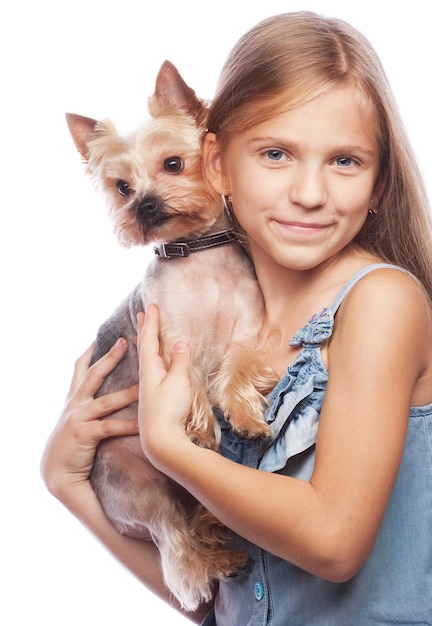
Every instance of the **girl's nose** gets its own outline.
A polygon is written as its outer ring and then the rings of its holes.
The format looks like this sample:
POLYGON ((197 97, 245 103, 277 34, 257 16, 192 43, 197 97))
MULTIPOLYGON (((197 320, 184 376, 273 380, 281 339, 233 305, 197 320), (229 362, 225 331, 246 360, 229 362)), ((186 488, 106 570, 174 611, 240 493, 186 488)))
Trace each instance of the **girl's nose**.
POLYGON ((298 204, 307 209, 313 209, 321 207, 327 200, 327 191, 324 176, 317 167, 304 165, 298 166, 293 174, 289 195, 291 203, 298 204))

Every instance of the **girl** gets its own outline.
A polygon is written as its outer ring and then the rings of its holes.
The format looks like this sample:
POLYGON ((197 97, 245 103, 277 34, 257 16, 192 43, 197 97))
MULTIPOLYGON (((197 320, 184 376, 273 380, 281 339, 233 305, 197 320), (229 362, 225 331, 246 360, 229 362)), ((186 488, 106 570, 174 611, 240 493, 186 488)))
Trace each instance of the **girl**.
MULTIPOLYGON (((262 332, 262 359, 280 375, 280 381, 270 394, 266 418, 275 432, 271 441, 249 442, 237 439, 222 418, 221 454, 195 446, 184 434, 183 423, 192 403, 188 377, 189 347, 180 341, 175 347, 168 372, 158 357, 158 311, 150 305, 139 325, 138 344, 140 357, 139 430, 144 451, 154 465, 185 487, 236 534, 233 542, 246 548, 251 556, 250 569, 217 585, 213 607, 202 606, 190 619, 220 626, 287 625, 432 624, 432 352, 432 238, 423 186, 380 62, 368 42, 347 23, 302 12, 275 16, 257 25, 239 41, 226 62, 210 112, 204 146, 205 173, 231 212, 255 266, 266 309, 262 332)), ((87 370, 88 354, 79 359, 64 414, 46 449, 42 466, 47 487, 142 581, 166 598, 154 546, 118 536, 105 518, 87 480, 96 445, 105 436, 136 433, 137 425, 97 419, 136 399, 136 388, 103 399, 91 400, 102 379, 121 358, 124 348, 121 342, 105 358, 87 370)))

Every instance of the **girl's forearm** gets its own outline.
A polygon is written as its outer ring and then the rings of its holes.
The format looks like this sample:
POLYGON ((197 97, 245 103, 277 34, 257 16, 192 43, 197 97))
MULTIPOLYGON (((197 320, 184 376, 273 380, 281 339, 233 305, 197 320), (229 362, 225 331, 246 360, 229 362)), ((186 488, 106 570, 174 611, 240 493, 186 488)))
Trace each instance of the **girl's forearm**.
POLYGON ((343 525, 344 521, 340 519, 337 511, 333 510, 310 482, 257 470, 234 463, 216 452, 198 447, 188 440, 180 438, 175 442, 175 452, 166 448, 163 455, 159 454, 159 468, 181 484, 229 528, 253 543, 321 577, 338 582, 350 578, 362 563, 366 555, 361 545, 356 553, 350 536, 346 542, 343 525))

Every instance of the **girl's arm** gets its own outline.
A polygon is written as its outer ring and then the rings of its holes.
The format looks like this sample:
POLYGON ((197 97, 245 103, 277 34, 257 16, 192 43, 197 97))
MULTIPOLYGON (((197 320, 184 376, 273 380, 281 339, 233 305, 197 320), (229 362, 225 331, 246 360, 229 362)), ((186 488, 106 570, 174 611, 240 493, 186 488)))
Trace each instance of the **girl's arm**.
POLYGON ((158 356, 157 311, 150 306, 139 332, 140 369, 146 373, 140 380, 140 409, 139 414, 142 445, 146 454, 158 468, 180 483, 231 529, 261 547, 321 577, 338 582, 351 578, 366 559, 376 537, 399 467, 405 439, 410 402, 416 382, 430 358, 431 325, 430 311, 417 285, 407 276, 388 270, 377 272, 362 280, 346 299, 338 313, 334 336, 328 351, 329 383, 321 415, 313 476, 309 482, 253 469, 231 462, 213 451, 195 446, 183 433, 182 421, 189 412, 191 396, 188 380, 189 349, 181 343, 175 348, 170 369, 166 372, 158 356))
POLYGON ((104 379, 126 353, 127 343, 124 339, 120 341, 99 361, 89 368, 89 361, 94 348, 90 348, 77 360, 70 390, 61 416, 46 446, 41 463, 41 475, 50 492, 66 506, 73 515, 96 536, 103 545, 149 589, 195 623, 200 623, 210 608, 203 605, 194 615, 182 611, 167 591, 163 582, 157 549, 153 542, 134 539, 118 533, 106 516, 89 481, 89 477, 97 445, 102 439, 112 436, 138 435, 138 423, 134 420, 100 419, 137 401, 139 390, 135 387, 94 399, 94 395, 104 379))

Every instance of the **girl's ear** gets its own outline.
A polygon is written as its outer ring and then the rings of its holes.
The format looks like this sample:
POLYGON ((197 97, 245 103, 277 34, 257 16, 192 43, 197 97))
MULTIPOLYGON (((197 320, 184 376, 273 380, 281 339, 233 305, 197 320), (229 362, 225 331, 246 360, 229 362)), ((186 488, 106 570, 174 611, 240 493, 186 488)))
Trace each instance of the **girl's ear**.
POLYGON ((205 178, 219 195, 228 195, 229 191, 227 184, 226 178, 223 172, 222 161, 222 156, 220 146, 214 133, 209 132, 205 135, 203 143, 203 169, 205 178))

